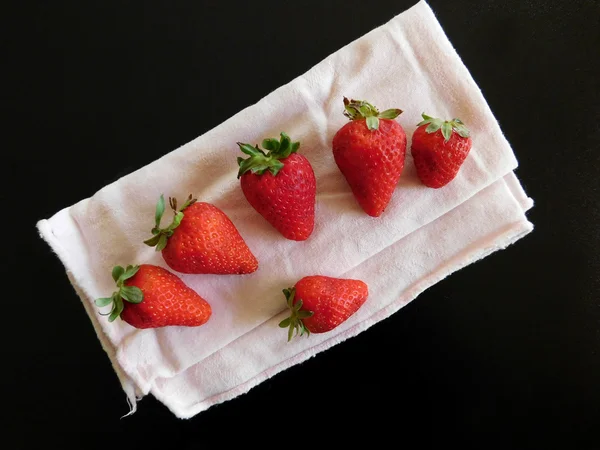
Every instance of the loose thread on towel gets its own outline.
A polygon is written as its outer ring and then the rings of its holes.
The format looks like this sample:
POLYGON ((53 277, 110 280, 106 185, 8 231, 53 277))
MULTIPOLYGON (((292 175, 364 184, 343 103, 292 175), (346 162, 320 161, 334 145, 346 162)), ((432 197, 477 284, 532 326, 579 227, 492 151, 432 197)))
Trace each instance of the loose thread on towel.
POLYGON ((140 399, 136 399, 135 395, 131 395, 127 394, 126 398, 129 408, 130 409, 128 413, 120 417, 122 419, 134 414, 137 410, 137 400, 139 400, 140 399), (132 399, 129 397, 133 397, 132 399))

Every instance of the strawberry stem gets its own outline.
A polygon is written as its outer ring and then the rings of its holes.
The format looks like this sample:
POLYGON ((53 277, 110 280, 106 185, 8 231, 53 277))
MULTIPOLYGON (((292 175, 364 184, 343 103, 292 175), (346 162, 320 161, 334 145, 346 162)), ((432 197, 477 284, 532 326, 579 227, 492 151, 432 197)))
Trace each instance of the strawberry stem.
POLYGON ((314 314, 313 311, 302 310, 303 303, 302 299, 298 299, 294 304, 296 290, 293 288, 284 289, 283 292, 286 298, 286 303, 290 311, 290 316, 279 323, 279 327, 284 328, 288 328, 288 342, 291 340, 295 333, 296 337, 299 333, 300 337, 305 334, 309 336, 311 331, 303 324, 303 319, 310 317, 314 314))
POLYGON ((174 213, 173 220, 169 226, 165 228, 160 228, 160 224, 165 210, 165 203, 164 196, 161 194, 155 210, 155 225, 151 231, 154 236, 144 241, 145 244, 152 247, 156 247, 156 251, 162 251, 166 246, 168 238, 172 236, 174 231, 180 224, 184 216, 183 210, 185 209, 197 201, 190 193, 184 204, 180 209, 177 209, 177 199, 169 197, 169 204, 174 213))
POLYGON ((300 145, 300 142, 292 142, 289 136, 285 132, 280 132, 280 140, 272 138, 262 140, 262 146, 267 152, 263 151, 257 144, 254 147, 249 144, 238 142, 237 144, 242 152, 250 156, 247 158, 237 157, 239 167, 238 178, 248 171, 261 175, 268 169, 274 176, 282 169, 284 165, 280 160, 286 158, 297 151, 300 145))
POLYGON ((109 316, 108 321, 113 322, 116 318, 120 316, 124 308, 124 300, 133 303, 140 303, 143 299, 143 292, 137 286, 127 286, 123 283, 128 279, 132 278, 139 271, 139 266, 128 265, 126 269, 121 266, 115 266, 112 271, 112 275, 113 279, 116 283, 118 290, 112 293, 111 297, 96 299, 94 303, 99 307, 105 307, 112 303, 112 307, 109 313, 99 313, 100 315, 109 316))
POLYGON ((423 120, 416 125, 419 126, 428 125, 425 131, 429 134, 435 133, 440 129, 446 143, 452 135, 453 130, 462 137, 466 138, 470 136, 470 132, 461 120, 457 118, 455 118, 449 121, 443 121, 442 119, 431 117, 422 112, 423 120))
POLYGON ((379 129, 379 119, 394 119, 400 115, 403 111, 396 108, 386 110, 380 113, 378 109, 373 105, 365 101, 349 99, 344 96, 344 115, 351 120, 359 120, 366 119, 366 124, 369 130, 373 131, 379 129))

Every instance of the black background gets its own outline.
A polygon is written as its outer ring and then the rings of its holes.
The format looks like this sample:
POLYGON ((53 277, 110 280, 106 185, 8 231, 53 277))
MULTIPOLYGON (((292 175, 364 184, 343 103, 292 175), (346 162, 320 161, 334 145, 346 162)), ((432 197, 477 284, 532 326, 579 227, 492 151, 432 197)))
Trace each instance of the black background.
POLYGON ((294 440, 310 447, 317 429, 327 431, 334 440, 356 443, 359 438, 389 438, 394 447, 422 448, 432 441, 469 448, 600 448, 600 113, 600 4, 596 1, 492 0, 430 0, 430 5, 483 92, 521 163, 517 173, 536 206, 527 214, 537 229, 517 244, 460 271, 426 291, 407 307, 364 333, 278 375, 232 401, 214 407, 187 421, 177 419, 150 395, 142 400, 135 416, 119 419, 128 410, 124 394, 58 259, 36 234, 35 222, 93 194, 96 190, 191 140, 302 73, 334 51, 413 5, 415 1, 377 0, 215 2, 198 0, 186 2, 20 2, 18 11, 5 11, 3 31, 6 54, 3 110, 10 118, 4 122, 3 185, 5 255, 3 373, 5 430, 20 431, 9 448, 25 447, 26 437, 45 436, 43 429, 68 433, 125 431, 140 445, 162 438, 178 448, 216 447, 220 443, 273 443, 289 448, 294 440))

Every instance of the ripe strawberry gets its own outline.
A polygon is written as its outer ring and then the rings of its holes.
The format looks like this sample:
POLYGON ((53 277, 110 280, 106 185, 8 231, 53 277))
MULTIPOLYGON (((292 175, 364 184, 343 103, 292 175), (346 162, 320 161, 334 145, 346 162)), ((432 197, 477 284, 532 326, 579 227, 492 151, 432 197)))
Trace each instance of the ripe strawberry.
POLYGON ((118 316, 132 326, 140 329, 170 326, 182 326, 193 327, 202 325, 208 321, 211 315, 211 308, 208 302, 190 288, 178 277, 170 272, 158 266, 144 264, 139 266, 129 266, 125 269, 121 266, 114 266, 112 276, 119 289, 108 298, 100 298, 94 301, 98 307, 104 307, 112 303, 112 308, 109 314, 109 322, 113 322, 118 316))
POLYGON ((156 251, 162 251, 163 258, 169 267, 176 271, 183 273, 206 274, 245 274, 255 272, 258 267, 258 261, 248 247, 235 226, 222 210, 209 203, 198 202, 190 195, 184 205, 178 211, 176 199, 169 198, 169 203, 175 214, 173 221, 167 228, 161 229, 160 224, 165 208, 164 198, 162 194, 156 206, 155 219, 155 226, 152 230, 153 237, 143 242, 150 246, 156 246, 156 251))
POLYGON ((279 327, 288 329, 288 342, 295 333, 298 335, 327 332, 337 327, 351 316, 361 307, 368 297, 368 288, 366 284, 359 280, 333 278, 324 276, 307 276, 298 281, 294 287, 283 290, 291 313, 289 317, 280 322, 279 327))
POLYGON ((366 102, 344 98, 345 114, 351 121, 338 130, 333 139, 333 154, 337 165, 349 184, 356 199, 366 213, 374 217, 380 216, 388 205, 403 170, 406 150, 406 135, 401 125, 393 120, 403 112, 399 109, 389 109, 380 113, 377 108, 366 102))
POLYGON ((472 144, 469 131, 460 119, 456 118, 450 121, 445 121, 422 114, 424 120, 420 122, 412 137, 411 151, 419 179, 427 186, 433 188, 443 187, 455 178, 460 168, 470 151, 472 144))
POLYGON ((311 234, 314 228, 314 217, 316 190, 316 180, 311 164, 305 157, 296 153, 299 147, 299 142, 292 142, 287 134, 281 133, 281 140, 271 139, 263 140, 262 145, 267 152, 262 151, 257 145, 254 147, 248 144, 238 142, 241 151, 250 157, 246 159, 238 157, 240 183, 243 192, 250 205, 287 239, 299 241, 306 240, 311 234))

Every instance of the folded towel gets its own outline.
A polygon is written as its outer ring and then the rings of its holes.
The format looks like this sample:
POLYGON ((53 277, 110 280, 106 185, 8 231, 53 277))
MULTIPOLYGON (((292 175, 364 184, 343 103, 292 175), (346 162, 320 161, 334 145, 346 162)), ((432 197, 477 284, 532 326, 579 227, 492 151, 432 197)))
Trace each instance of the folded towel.
POLYGON ((59 257, 90 318, 135 411, 135 401, 150 392, 179 417, 188 418, 217 403, 236 397, 278 372, 360 332, 398 310, 427 288, 452 272, 518 240, 533 229, 524 212, 532 205, 513 172, 518 163, 481 93, 445 35, 429 6, 423 1, 325 59, 315 67, 203 135, 154 162, 101 189, 91 197, 62 210, 49 219, 38 221, 38 230, 59 257), (259 270, 250 275, 178 275, 211 304, 214 313, 208 323, 198 328, 171 327, 139 331, 119 319, 109 324, 92 301, 110 294, 115 286, 110 273, 114 265, 150 263, 168 268, 159 253, 143 244, 153 225, 155 202, 161 194, 182 198, 192 192, 199 200, 214 203, 230 217, 259 261, 259 270), (418 180, 409 150, 400 183, 385 213, 379 218, 368 217, 359 207, 332 157, 331 144, 334 133, 348 121, 343 115, 343 96, 368 100, 382 109, 397 107, 405 111, 397 120, 405 127, 409 141, 422 112, 445 118, 460 117, 472 131, 473 148, 455 180, 441 190, 426 188, 418 180), (237 171, 238 141, 256 143, 267 137, 277 137, 282 130, 301 143, 299 151, 311 161, 317 178, 316 227, 311 237, 304 243, 286 240, 249 206, 240 189, 237 171), (361 279, 369 285, 369 299, 357 313, 333 331, 287 342, 286 332, 276 326, 287 314, 282 289, 293 285, 301 277, 314 274, 361 279))

